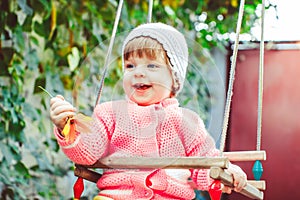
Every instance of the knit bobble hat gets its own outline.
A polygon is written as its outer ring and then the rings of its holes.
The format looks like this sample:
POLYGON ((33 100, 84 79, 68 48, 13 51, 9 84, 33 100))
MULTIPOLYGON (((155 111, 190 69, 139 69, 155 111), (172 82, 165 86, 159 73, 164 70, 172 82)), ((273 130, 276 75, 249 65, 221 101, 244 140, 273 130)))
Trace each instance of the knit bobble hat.
MULTIPOLYGON (((128 42, 138 37, 144 36, 149 37, 158 41, 162 46, 166 52, 170 62, 171 66, 173 72, 174 80, 178 79, 179 85, 178 91, 175 93, 178 94, 181 90, 184 83, 186 72, 188 64, 188 49, 186 41, 184 36, 178 30, 171 26, 161 23, 148 23, 140 25, 132 30, 128 35, 125 40, 123 44, 122 52, 122 56, 124 56, 124 50, 128 42)), ((122 64, 124 69, 124 58, 122 64)))

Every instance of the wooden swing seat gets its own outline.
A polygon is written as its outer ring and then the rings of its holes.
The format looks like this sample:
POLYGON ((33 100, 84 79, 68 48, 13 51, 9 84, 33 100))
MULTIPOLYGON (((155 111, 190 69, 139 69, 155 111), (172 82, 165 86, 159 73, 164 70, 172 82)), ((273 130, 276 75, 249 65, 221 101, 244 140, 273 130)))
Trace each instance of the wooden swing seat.
MULTIPOLYGON (((75 164, 75 168, 74 172, 75 176, 80 177, 87 180, 95 183, 101 178, 101 174, 93 170, 99 168, 106 169, 111 168, 134 169, 189 169, 193 168, 210 169, 210 177, 217 180, 221 180, 222 183, 228 186, 233 186, 233 177, 225 171, 223 170, 229 167, 229 161, 245 161, 266 160, 266 151, 240 151, 238 152, 224 152, 222 157, 182 157, 164 158, 160 157, 156 158, 144 157, 129 157, 111 158, 107 157, 99 160, 93 165, 81 165, 75 164)), ((265 190, 266 186, 265 181, 247 181, 247 185, 240 193, 252 199, 263 199, 263 192, 259 190, 265 190)))

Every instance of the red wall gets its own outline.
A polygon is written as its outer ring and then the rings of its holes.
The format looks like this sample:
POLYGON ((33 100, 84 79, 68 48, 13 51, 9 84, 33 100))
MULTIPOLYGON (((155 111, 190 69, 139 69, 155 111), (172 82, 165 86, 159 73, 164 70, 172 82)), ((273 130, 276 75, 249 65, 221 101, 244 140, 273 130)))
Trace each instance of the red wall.
MULTIPOLYGON (((263 105, 262 140, 262 149, 267 151, 267 160, 263 162, 264 172, 262 177, 267 183, 267 187, 264 200, 273 200, 300 199, 300 190, 299 186, 300 182, 300 50, 295 49, 293 50, 265 50, 264 90, 263 105)), ((240 50, 238 56, 230 121, 230 126, 228 142, 229 151, 244 150, 256 150, 257 108, 258 73, 259 59, 259 49, 253 50, 240 50)), ((253 162, 246 162, 244 163, 238 163, 247 173, 249 179, 253 179, 252 170, 253 162)), ((227 199, 238 200, 249 199, 235 193, 227 199)))

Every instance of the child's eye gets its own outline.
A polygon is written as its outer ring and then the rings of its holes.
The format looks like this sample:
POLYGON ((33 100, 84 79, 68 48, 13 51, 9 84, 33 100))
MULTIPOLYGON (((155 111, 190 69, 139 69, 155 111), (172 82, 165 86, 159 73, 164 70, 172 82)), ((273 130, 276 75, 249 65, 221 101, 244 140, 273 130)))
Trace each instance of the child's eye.
POLYGON ((135 67, 133 64, 126 64, 125 68, 127 69, 131 69, 135 67))
POLYGON ((153 64, 148 64, 147 67, 151 69, 158 68, 158 66, 153 64))

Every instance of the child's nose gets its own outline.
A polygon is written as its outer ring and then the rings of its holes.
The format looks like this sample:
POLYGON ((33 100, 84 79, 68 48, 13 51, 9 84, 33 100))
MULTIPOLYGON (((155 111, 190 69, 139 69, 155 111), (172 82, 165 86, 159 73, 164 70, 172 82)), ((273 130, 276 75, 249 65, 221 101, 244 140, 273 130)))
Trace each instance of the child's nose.
POLYGON ((137 77, 144 77, 146 75, 146 71, 144 66, 140 65, 138 66, 137 66, 134 72, 134 75, 137 77))

